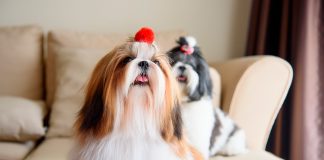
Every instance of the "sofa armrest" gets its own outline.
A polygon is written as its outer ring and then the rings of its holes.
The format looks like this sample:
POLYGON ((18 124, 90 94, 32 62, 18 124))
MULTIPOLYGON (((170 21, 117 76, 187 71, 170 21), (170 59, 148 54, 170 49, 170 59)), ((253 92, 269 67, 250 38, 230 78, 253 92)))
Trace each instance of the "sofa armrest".
POLYGON ((237 124, 245 130, 247 137, 247 143, 249 148, 254 149, 264 149, 266 145, 271 129, 288 91, 292 81, 293 73, 291 66, 285 61, 277 57, 271 56, 250 56, 227 61, 225 62, 214 64, 210 64, 218 70, 221 76, 222 86, 222 107, 237 124))

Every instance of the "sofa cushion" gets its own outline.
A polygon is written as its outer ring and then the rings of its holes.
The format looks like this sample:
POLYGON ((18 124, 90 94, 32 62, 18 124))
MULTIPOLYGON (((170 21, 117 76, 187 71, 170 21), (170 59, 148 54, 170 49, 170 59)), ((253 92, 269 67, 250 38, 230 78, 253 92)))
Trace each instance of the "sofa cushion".
MULTIPOLYGON (((127 40, 128 36, 126 35, 107 35, 87 33, 62 31, 50 31, 48 37, 47 80, 47 86, 48 104, 52 105, 52 110, 50 118, 50 126, 48 135, 49 137, 58 136, 72 136, 72 127, 77 113, 81 106, 83 99, 83 89, 95 65, 100 59, 117 45, 122 43, 127 40)), ((161 51, 164 52, 175 45, 175 40, 184 33, 180 31, 175 31, 173 32, 164 32, 156 35, 156 40, 159 45, 162 46, 161 51)))
POLYGON ((23 160, 30 151, 34 148, 35 144, 36 143, 32 141, 28 141, 26 142, 0 142, 0 160, 23 160))
MULTIPOLYGON (((67 160, 69 152, 70 152, 73 145, 73 140, 70 138, 49 138, 44 141, 28 156, 26 160, 67 160)), ((270 153, 267 152, 262 150, 252 150, 254 151, 250 151, 246 154, 241 155, 237 156, 228 157, 218 156, 212 158, 209 160, 280 160, 280 158, 278 158, 270 153)))
POLYGON ((56 60, 57 64, 55 69, 57 73, 57 82, 56 93, 54 99, 55 100, 52 107, 52 111, 50 117, 50 126, 48 136, 71 136, 72 132, 71 131, 76 115, 82 104, 83 98, 83 88, 92 70, 96 63, 106 51, 102 50, 78 49, 61 48, 56 54, 56 60))
POLYGON ((34 99, 42 99, 43 95, 42 56, 42 32, 39 27, 31 26, 23 26, 21 27, 0 27, 0 91, 0 95, 6 95, 17 96, 34 99))
POLYGON ((73 140, 69 138, 48 138, 41 143, 26 159, 27 160, 68 160, 68 155, 71 149, 73 144, 73 140))
POLYGON ((45 135, 45 131, 43 125, 43 118, 45 114, 45 106, 44 102, 40 101, 34 101, 23 98, 13 97, 0 97, 0 140, 11 141, 18 141, 35 140, 45 135))
POLYGON ((263 150, 252 150, 245 154, 234 156, 222 157, 224 156, 218 156, 210 158, 210 160, 282 160, 281 158, 277 157, 270 153, 263 150))

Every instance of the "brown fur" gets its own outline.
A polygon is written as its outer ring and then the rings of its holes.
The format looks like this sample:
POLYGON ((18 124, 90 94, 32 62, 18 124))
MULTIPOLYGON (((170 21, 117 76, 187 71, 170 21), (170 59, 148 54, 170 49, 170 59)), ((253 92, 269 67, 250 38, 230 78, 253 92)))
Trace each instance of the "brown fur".
POLYGON ((190 145, 190 150, 194 159, 197 160, 203 160, 204 159, 202 155, 198 150, 191 146, 190 145))
POLYGON ((91 135, 99 139, 103 137, 111 132, 113 128, 115 108, 114 108, 116 96, 116 91, 117 87, 121 81, 120 80, 124 73, 121 61, 126 57, 129 56, 127 53, 123 53, 117 52, 118 48, 116 48, 109 53, 99 61, 94 70, 88 83, 86 91, 86 95, 84 104, 78 115, 76 123, 75 122, 76 135, 81 142, 85 140, 87 135, 91 135), (94 109, 95 105, 103 105, 102 113, 97 121, 92 124, 88 126, 84 124, 88 122, 93 120, 94 115, 89 115, 89 112, 94 109), (116 76, 110 76, 114 74, 116 76), (116 78, 120 78, 117 80, 116 78))

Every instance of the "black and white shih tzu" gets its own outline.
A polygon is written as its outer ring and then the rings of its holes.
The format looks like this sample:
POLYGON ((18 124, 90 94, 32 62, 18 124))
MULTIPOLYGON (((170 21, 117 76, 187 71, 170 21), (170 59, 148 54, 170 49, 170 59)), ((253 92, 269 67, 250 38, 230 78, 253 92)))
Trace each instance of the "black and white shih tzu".
POLYGON ((202 156, 195 148, 188 144, 182 130, 181 114, 179 109, 180 97, 177 90, 177 82, 172 73, 168 58, 165 54, 160 53, 154 41, 154 35, 152 30, 148 28, 142 28, 135 36, 128 41, 114 49, 99 61, 94 70, 88 84, 84 104, 78 115, 75 125, 76 143, 69 157, 74 160, 180 160, 201 160, 202 156))
POLYGON ((184 127, 189 139, 190 143, 202 153, 205 159, 211 156, 218 155, 235 155, 247 152, 245 135, 244 131, 237 126, 226 114, 217 107, 214 107, 212 103, 212 91, 213 85, 209 71, 209 67, 202 55, 200 49, 196 46, 196 42, 195 38, 187 36, 189 37, 180 37, 177 42, 178 46, 169 51, 168 55, 171 59, 171 63, 173 70, 173 72, 177 79, 180 86, 182 95, 181 106, 182 118, 184 123, 184 127))

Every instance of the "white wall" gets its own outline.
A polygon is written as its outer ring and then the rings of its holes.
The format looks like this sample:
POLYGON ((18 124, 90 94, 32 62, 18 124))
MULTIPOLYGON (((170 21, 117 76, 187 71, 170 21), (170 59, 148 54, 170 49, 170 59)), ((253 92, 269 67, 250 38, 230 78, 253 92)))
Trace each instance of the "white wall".
POLYGON ((53 29, 63 29, 98 32, 100 33, 121 32, 133 33, 142 26, 149 26, 157 30, 183 29, 197 38, 206 58, 211 62, 218 61, 241 56, 244 54, 249 16, 249 12, 251 4, 251 0, 50 0, 0 0, 0 25, 38 24, 46 30, 53 29))

